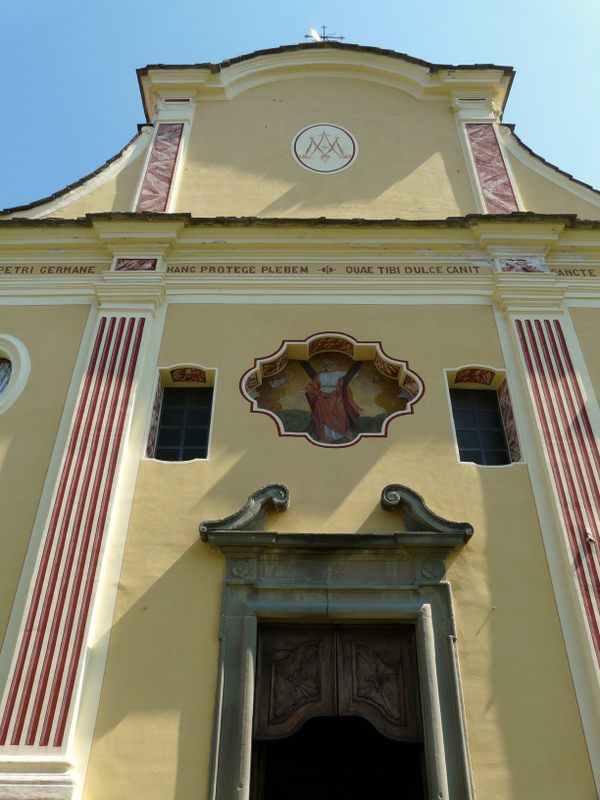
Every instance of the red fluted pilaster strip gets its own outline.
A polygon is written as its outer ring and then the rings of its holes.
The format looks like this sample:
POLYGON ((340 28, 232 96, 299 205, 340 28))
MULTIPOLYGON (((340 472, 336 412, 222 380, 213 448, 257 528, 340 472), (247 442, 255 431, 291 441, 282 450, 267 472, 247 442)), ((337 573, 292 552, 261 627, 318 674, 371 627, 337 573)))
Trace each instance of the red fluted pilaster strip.
POLYGON ((100 322, 78 401, 59 475, 15 659, 12 666, 0 726, 0 745, 62 746, 82 656, 101 549, 107 526, 108 510, 114 488, 116 469, 144 326, 144 319, 120 317, 102 317, 100 322))
POLYGON ((566 533, 571 561, 593 648, 600 664, 600 454, 578 376, 574 368, 560 320, 534 320, 516 321, 517 331, 528 373, 529 383, 566 533))

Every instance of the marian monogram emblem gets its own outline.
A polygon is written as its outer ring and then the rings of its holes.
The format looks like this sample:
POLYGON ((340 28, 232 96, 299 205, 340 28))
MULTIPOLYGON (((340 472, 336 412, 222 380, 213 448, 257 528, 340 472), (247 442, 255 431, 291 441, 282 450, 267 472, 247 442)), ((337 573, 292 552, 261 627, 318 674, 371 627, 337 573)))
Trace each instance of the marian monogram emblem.
POLYGON ((339 126, 327 123, 322 123, 307 127, 298 133, 292 141, 292 153, 295 160, 302 166, 311 171, 322 173, 338 172, 347 168, 355 161, 358 155, 358 145, 351 133, 339 126))

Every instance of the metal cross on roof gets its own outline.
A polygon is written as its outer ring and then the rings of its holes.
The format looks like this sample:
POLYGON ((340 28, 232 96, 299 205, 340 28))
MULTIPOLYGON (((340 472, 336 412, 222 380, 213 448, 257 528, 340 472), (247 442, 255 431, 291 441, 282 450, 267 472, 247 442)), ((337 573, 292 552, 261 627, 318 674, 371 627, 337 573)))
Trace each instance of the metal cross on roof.
POLYGON ((308 38, 312 39, 317 42, 322 41, 330 41, 332 40, 343 41, 344 37, 340 35, 326 33, 327 27, 327 26, 322 25, 320 34, 316 29, 312 28, 309 29, 309 33, 303 38, 308 38))

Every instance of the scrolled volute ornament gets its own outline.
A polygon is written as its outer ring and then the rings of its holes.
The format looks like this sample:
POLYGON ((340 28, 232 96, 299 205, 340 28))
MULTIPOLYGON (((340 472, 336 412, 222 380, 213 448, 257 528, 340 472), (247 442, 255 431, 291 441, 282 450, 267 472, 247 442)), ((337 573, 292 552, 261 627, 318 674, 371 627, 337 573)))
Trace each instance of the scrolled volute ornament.
POLYGON ((279 483, 271 483, 257 490, 250 495, 245 505, 236 512, 221 519, 203 521, 199 527, 200 536, 203 541, 208 541, 208 534, 217 531, 249 531, 257 529, 257 525, 263 521, 267 508, 279 512, 285 511, 289 507, 290 495, 288 487, 279 483))
POLYGON ((380 503, 383 510, 388 511, 403 510, 406 529, 417 532, 440 533, 457 533, 463 535, 465 542, 473 535, 473 528, 468 522, 457 522, 446 519, 436 514, 427 507, 422 497, 412 489, 400 484, 389 484, 382 490, 380 503))

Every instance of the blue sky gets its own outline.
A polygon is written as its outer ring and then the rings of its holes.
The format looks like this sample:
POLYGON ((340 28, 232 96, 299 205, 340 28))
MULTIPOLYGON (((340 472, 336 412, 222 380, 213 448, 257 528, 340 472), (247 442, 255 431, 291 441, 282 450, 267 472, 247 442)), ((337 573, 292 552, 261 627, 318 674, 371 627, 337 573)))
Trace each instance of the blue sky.
POLYGON ((303 41, 309 26, 328 25, 331 32, 343 34, 348 42, 394 49, 435 63, 492 63, 515 66, 517 74, 503 121, 516 124, 516 133, 535 152, 580 179, 600 189, 600 161, 597 144, 600 127, 600 105, 596 84, 599 63, 600 3, 596 0, 506 0, 494 3, 484 0, 431 0, 417 4, 403 0, 372 0, 368 4, 335 0, 288 2, 265 0, 220 2, 193 0, 24 0, 9 4, 0 7, 0 64, 3 80, 3 123, 0 127, 0 209, 33 201, 60 189, 96 168, 123 147, 144 117, 134 69, 149 63, 190 63, 221 60, 258 49, 303 41))

